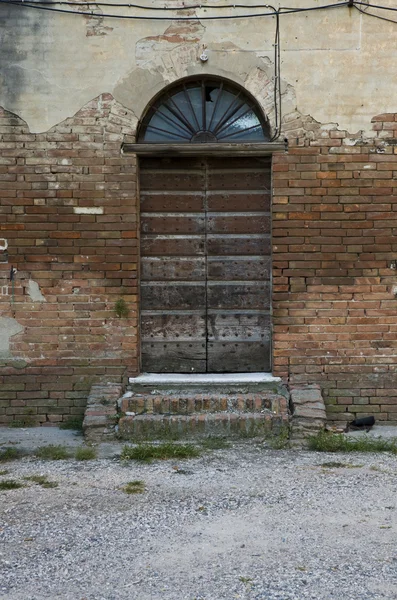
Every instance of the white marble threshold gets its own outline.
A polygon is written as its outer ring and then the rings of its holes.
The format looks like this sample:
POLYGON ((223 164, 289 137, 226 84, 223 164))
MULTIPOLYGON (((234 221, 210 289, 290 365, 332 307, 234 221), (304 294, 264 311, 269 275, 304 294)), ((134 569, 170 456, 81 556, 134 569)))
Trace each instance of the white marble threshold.
POLYGON ((282 378, 273 376, 272 373, 260 372, 254 373, 208 373, 200 374, 196 373, 192 374, 168 373, 144 373, 136 377, 129 377, 129 383, 146 384, 199 384, 208 383, 231 384, 266 383, 280 382, 282 378))

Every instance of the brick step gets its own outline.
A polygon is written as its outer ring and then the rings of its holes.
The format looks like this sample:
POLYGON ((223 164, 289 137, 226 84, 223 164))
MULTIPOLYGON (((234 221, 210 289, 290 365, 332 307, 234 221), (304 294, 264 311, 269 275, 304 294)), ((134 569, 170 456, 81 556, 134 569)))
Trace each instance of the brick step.
POLYGON ((263 436, 279 434, 283 426, 288 426, 288 415, 275 415, 272 411, 266 409, 261 412, 200 413, 180 415, 144 414, 123 417, 119 420, 118 429, 118 437, 135 442, 142 440, 193 438, 213 436, 232 438, 263 436))
POLYGON ((286 413, 288 409, 288 401, 284 395, 264 391, 259 393, 237 394, 225 394, 213 393, 199 394, 185 390, 181 393, 169 392, 145 394, 136 393, 129 391, 119 401, 120 412, 129 416, 147 414, 170 415, 191 415, 195 413, 218 413, 251 412, 258 413, 266 410, 277 414, 286 413))

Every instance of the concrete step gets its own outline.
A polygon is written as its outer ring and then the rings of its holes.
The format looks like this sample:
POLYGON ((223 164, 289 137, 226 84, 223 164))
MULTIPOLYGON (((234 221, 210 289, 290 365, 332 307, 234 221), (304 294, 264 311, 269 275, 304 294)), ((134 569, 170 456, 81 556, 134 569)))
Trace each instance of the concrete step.
POLYGON ((281 392, 285 389, 279 377, 275 377, 268 373, 244 373, 222 374, 185 374, 163 373, 161 374, 145 374, 129 379, 129 385, 128 389, 136 393, 182 393, 221 393, 225 394, 232 393, 240 393, 244 394, 265 391, 281 392))
POLYGON ((232 438, 241 438, 261 436, 278 435, 284 426, 288 426, 288 415, 276 415, 267 409, 260 413, 254 412, 247 413, 241 412, 219 413, 200 413, 180 415, 146 414, 122 417, 119 421, 118 428, 118 437, 122 439, 136 442, 143 440, 184 439, 213 436, 232 438))

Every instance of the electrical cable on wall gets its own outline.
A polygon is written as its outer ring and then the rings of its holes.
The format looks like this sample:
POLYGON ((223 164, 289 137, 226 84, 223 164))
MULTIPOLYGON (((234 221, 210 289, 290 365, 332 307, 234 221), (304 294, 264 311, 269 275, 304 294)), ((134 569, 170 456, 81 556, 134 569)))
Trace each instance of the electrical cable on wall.
POLYGON ((221 5, 202 4, 186 5, 175 7, 166 6, 160 7, 153 7, 136 4, 117 4, 106 2, 70 2, 66 0, 39 0, 34 3, 22 0, 0 0, 0 4, 4 4, 57 13, 93 17, 153 21, 209 21, 247 19, 263 17, 271 17, 276 19, 276 28, 274 42, 274 100, 275 128, 274 133, 270 141, 276 140, 280 136, 282 119, 281 78, 280 16, 300 13, 345 7, 353 7, 364 15, 394 23, 397 21, 368 12, 361 7, 397 12, 396 8, 353 0, 311 7, 294 8, 290 7, 281 7, 277 10, 273 5, 263 4, 249 5, 245 4, 221 5), (92 10, 71 10, 54 6, 64 6, 103 7, 126 8, 159 13, 161 11, 166 13, 172 11, 178 14, 170 16, 144 15, 135 14, 97 13, 92 10), (207 15, 199 16, 195 14, 184 17, 177 15, 182 11, 204 9, 209 10, 230 9, 234 10, 239 9, 267 9, 267 12, 220 15, 207 15))
MULTIPOLYGON (((195 20, 202 21, 231 20, 264 17, 275 17, 274 12, 265 12, 263 13, 235 14, 229 15, 217 15, 213 16, 207 15, 199 16, 195 15, 191 15, 187 17, 173 16, 157 16, 131 15, 111 13, 101 13, 99 17, 137 20, 170 21, 191 21, 195 20)), ((81 3, 69 2, 49 2, 45 0, 32 3, 32 2, 21 0, 0 0, 0 3, 39 10, 43 10, 51 12, 84 16, 99 16, 93 11, 68 10, 60 8, 55 8, 53 4, 59 4, 76 7, 81 3)), ((350 3, 347 1, 314 7, 298 8, 294 9, 290 8, 281 8, 277 10, 280 15, 336 8, 346 6, 350 3)), ((113 5, 115 7, 129 7, 147 11, 156 10, 171 10, 178 12, 183 9, 178 7, 174 8, 154 8, 137 5, 113 5)), ((208 8, 204 5, 195 5, 183 8, 189 10, 208 8)), ((93 2, 94 3, 82 3, 83 6, 94 6, 110 5, 107 3, 105 4, 93 2)), ((233 9, 238 5, 222 5, 216 8, 226 8, 233 9)), ((272 8, 268 5, 255 5, 256 8, 272 8)), ((247 6, 245 8, 254 8, 247 6)))

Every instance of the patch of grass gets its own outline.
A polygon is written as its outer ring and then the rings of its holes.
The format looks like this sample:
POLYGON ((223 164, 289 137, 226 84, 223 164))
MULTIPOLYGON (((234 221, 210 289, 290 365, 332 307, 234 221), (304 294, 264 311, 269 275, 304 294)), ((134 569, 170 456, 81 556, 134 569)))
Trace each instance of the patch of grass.
POLYGON ((23 411, 23 414, 19 418, 9 423, 9 427, 14 428, 34 427, 37 424, 36 419, 36 414, 35 409, 26 407, 23 411))
POLYGON ((20 488, 25 487, 23 484, 17 481, 13 480, 5 480, 0 482, 0 490, 6 491, 20 488))
POLYGON ((208 436, 210 437, 205 438, 200 441, 201 446, 205 449, 210 450, 224 449, 230 447, 230 442, 224 438, 222 437, 212 436, 208 436))
POLYGON ((4 476, 8 474, 9 474, 9 470, 5 469, 6 470, 1 470, 0 472, 0 476, 4 476))
POLYGON ((46 476, 38 475, 34 475, 30 476, 27 476, 23 478, 24 480, 31 481, 40 485, 45 488, 53 488, 58 487, 58 483, 57 482, 49 481, 46 476))
POLYGON ((146 462, 150 462, 155 459, 163 460, 176 458, 181 459, 194 458, 199 456, 200 452, 198 448, 192 444, 176 444, 170 442, 157 445, 153 444, 140 444, 134 447, 130 446, 125 446, 122 451, 121 456, 121 460, 137 460, 146 462))
POLYGON ((11 428, 24 428, 33 427, 37 424, 36 423, 35 419, 32 417, 25 417, 27 418, 19 419, 10 422, 8 426, 11 428))
POLYGON ((74 417, 60 423, 59 425, 59 429, 64 430, 75 430, 82 431, 83 427, 83 417, 74 417))
POLYGON ((8 448, 1 449, 0 452, 0 462, 5 462, 18 459, 21 455, 21 453, 18 449, 11 447, 6 447, 8 448))
POLYGON ((342 434, 333 434, 322 431, 316 435, 308 437, 308 449, 321 452, 391 452, 397 455, 397 439, 386 440, 386 439, 373 438, 368 436, 359 437, 355 438, 346 436, 342 434))
POLYGON ((122 488, 121 489, 127 494, 140 494, 144 493, 145 489, 145 485, 144 481, 140 480, 135 480, 130 482, 129 482, 122 488))
POLYGON ((97 456, 97 452, 95 448, 89 446, 85 447, 84 446, 76 449, 75 454, 75 459, 81 461, 91 460, 96 458, 97 456))
POLYGON ((47 446, 43 446, 38 448, 35 452, 35 456, 40 459, 45 460, 62 460, 67 459, 71 457, 70 453, 66 447, 58 445, 49 445, 47 446))
POLYGON ((290 431, 288 426, 283 426, 277 434, 273 434, 266 440, 271 448, 275 450, 279 450, 286 449, 290 447, 290 431))

